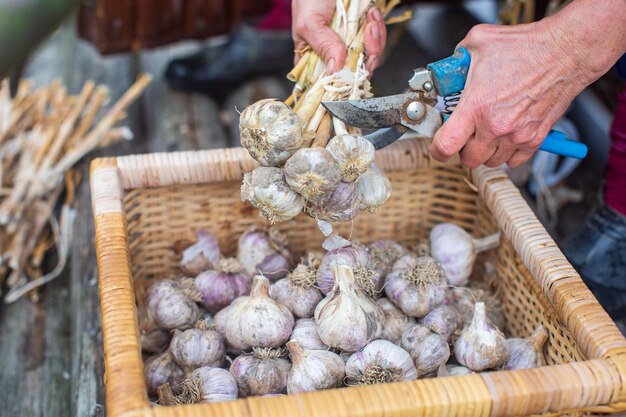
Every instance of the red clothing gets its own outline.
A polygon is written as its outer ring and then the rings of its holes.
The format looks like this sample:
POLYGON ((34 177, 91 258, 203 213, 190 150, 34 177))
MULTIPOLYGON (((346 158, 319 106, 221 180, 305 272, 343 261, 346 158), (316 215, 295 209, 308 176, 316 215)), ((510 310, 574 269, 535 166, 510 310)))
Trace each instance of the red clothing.
POLYGON ((265 17, 258 24, 256 28, 260 30, 276 31, 283 30, 291 30, 291 0, 273 0, 271 8, 265 17))

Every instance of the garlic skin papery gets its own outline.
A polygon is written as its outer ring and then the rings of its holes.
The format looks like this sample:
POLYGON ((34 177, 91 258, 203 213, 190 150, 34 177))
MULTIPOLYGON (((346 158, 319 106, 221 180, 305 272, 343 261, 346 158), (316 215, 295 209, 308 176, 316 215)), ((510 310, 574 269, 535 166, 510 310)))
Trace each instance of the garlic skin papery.
POLYGON ((323 298, 322 294, 318 289, 314 287, 316 275, 315 268, 305 263, 300 263, 288 277, 279 280, 270 287, 270 296, 275 300, 289 309, 295 317, 304 318, 312 318, 317 305, 323 298))
POLYGON ((284 169, 284 173, 287 184, 296 192, 306 200, 313 203, 321 201, 330 195, 337 187, 341 180, 341 170, 339 166, 332 157, 329 151, 324 148, 314 147, 316 148, 303 148, 297 151, 285 164, 284 169))
POLYGON ((255 276, 250 296, 234 305, 228 316, 228 321, 225 325, 225 332, 228 343, 233 347, 244 351, 254 347, 278 347, 283 345, 290 337, 294 324, 294 318, 291 312, 284 306, 274 301, 269 295, 269 280, 262 276, 255 276))
POLYGON ((479 253, 499 246, 500 235, 499 233, 480 239, 475 239, 459 226, 449 223, 440 223, 431 230, 430 237, 430 245, 432 257, 436 259, 443 267, 446 272, 446 276, 449 284, 457 286, 463 286, 467 284, 470 275, 475 261, 476 255, 479 253))
POLYGON ((375 149, 372 143, 363 137, 357 135, 343 134, 336 136, 329 141, 326 147, 335 161, 339 164, 342 172, 342 181, 349 182, 353 182, 357 180, 362 173, 366 171, 375 158, 375 149))
POLYGON ((144 373, 149 394, 155 395, 159 386, 168 383, 174 393, 178 393, 180 389, 180 385, 184 376, 184 372, 175 362, 173 357, 169 351, 164 352, 152 357, 145 361, 144 366, 144 373))
POLYGON ((381 334, 384 317, 382 310, 357 284, 352 270, 344 265, 335 265, 333 269, 335 280, 335 285, 331 292, 320 302, 316 308, 314 316, 318 327, 318 333, 323 343, 330 347, 349 352, 354 352, 362 348, 381 334))
POLYGON ((415 319, 406 315, 386 298, 379 298, 376 302, 382 309, 384 316, 384 324, 383 322, 381 337, 394 343, 398 343, 403 333, 410 325, 415 324, 415 319))
POLYGON ((252 226, 240 236, 238 243, 238 259, 242 269, 245 274, 251 277, 260 273, 267 278, 273 281, 286 277, 291 269, 291 256, 287 248, 287 240, 285 236, 280 233, 278 229, 272 228, 267 232, 252 226))
POLYGON ((421 324, 433 332, 442 336, 446 341, 451 342, 454 334, 461 327, 461 320, 458 311, 449 305, 441 304, 436 307, 422 319, 421 324))
POLYGON ((367 246, 371 261, 375 269, 381 276, 385 276, 399 258, 410 254, 409 250, 402 245, 392 240, 386 240, 384 239, 375 241, 368 245, 367 246))
POLYGON ((284 354, 284 349, 253 348, 253 353, 238 356, 232 363, 230 367, 230 372, 234 376, 239 388, 239 395, 242 397, 284 393, 286 390, 288 375, 291 368, 291 363, 286 359, 282 357, 284 354))
POLYGON ((191 373, 190 377, 182 382, 182 390, 181 396, 184 403, 208 403, 228 401, 237 399, 238 388, 235 379, 231 373, 224 369, 212 367, 202 367, 195 370, 191 373))
POLYGON ((290 394, 301 392, 308 392, 334 388, 342 386, 345 374, 345 365, 343 359, 338 355, 330 351, 322 350, 311 350, 304 348, 296 341, 290 341, 285 345, 289 351, 292 363, 287 382, 287 393, 290 394))
POLYGON ((474 314, 472 320, 462 331, 459 337, 455 343, 454 353, 456 358, 460 364, 474 371, 481 371, 492 368, 497 368, 503 366, 507 361, 509 357, 509 352, 507 342, 504 336, 490 321, 486 315, 485 303, 478 301, 475 305, 474 314))
POLYGON ((503 368, 509 370, 522 369, 527 369, 545 366, 546 362, 543 353, 543 348, 548 339, 548 334, 543 326, 539 326, 528 338, 512 338, 507 340, 509 352, 509 358, 503 368))
POLYGON ((246 148, 252 157, 264 166, 278 167, 283 165, 285 161, 303 145, 304 139, 301 134, 302 128, 297 114, 290 108, 282 102, 274 99, 263 99, 252 104, 245 108, 241 114, 239 124, 241 145, 246 148))
POLYGON ((210 313, 214 314, 231 303, 236 298, 240 296, 249 294, 251 286, 251 279, 242 273, 239 263, 236 259, 230 258, 220 260, 215 269, 202 272, 196 278, 194 282, 196 288, 200 294, 201 298, 201 303, 210 313))
POLYGON ((217 331, 211 330, 190 329, 183 331, 175 331, 171 341, 169 349, 176 363, 187 373, 203 366, 220 367, 224 360, 225 348, 223 338, 217 331))
POLYGON ((291 341, 296 341, 304 348, 311 350, 328 350, 328 347, 321 340, 318 333, 317 326, 314 320, 305 318, 303 318, 296 321, 291 337, 291 341))
POLYGON ((374 164, 371 164, 369 169, 362 174, 356 182, 357 193, 360 203, 359 208, 370 212, 375 213, 379 207, 385 204, 389 199, 391 197, 392 187, 390 182, 374 164))
POLYGON ((251 172, 245 173, 241 190, 241 201, 247 201, 259 210, 262 216, 271 224, 288 220, 298 215, 304 209, 304 202, 303 198, 291 189, 285 180, 284 172, 281 168, 265 167, 258 167, 251 172))
POLYGON ((475 373, 475 372, 463 366, 457 365, 447 365, 443 364, 437 371, 437 376, 439 377, 454 376, 458 376, 467 375, 475 373))
POLYGON ((356 187, 354 183, 340 182, 332 193, 320 202, 307 204, 305 211, 312 217, 318 220, 332 222, 343 222, 351 220, 357 216, 359 211, 359 205, 356 191, 356 187))
POLYGON ((185 295, 182 288, 179 283, 168 279, 165 279, 154 282, 147 291, 146 298, 147 311, 156 326, 167 330, 188 328, 192 326, 198 318, 200 314, 199 309, 195 302, 185 295))
POLYGON ((441 365, 446 363, 450 356, 450 349, 447 341, 441 336, 420 325, 413 325, 405 330, 401 337, 400 346, 408 352, 413 360, 417 370, 418 377, 429 376, 433 375, 441 365))
POLYGON ((411 357, 408 352, 401 348, 386 340, 375 340, 370 343, 361 350, 352 354, 346 362, 346 376, 348 380, 348 385, 370 385, 380 383, 415 380, 418 376, 416 368, 411 357))
POLYGON ((222 256, 220 251, 218 239, 208 231, 200 230, 196 232, 197 241, 182 252, 181 268, 184 273, 191 276, 196 276, 201 272, 212 268, 217 265, 222 256))
POLYGON ((423 317, 444 300, 446 291, 445 273, 441 267, 432 257, 418 257, 411 254, 398 259, 387 276, 385 286, 386 297, 409 316, 419 318, 423 317))

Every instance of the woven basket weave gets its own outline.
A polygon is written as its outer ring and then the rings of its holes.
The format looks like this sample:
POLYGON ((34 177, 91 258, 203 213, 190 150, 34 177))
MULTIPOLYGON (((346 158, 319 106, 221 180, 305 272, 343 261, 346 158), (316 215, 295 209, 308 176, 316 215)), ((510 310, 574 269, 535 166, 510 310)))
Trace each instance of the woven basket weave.
MULTIPOLYGON (((93 162, 91 176, 105 353, 106 407, 109 416, 225 417, 338 416, 521 416, 544 413, 617 413, 626 410, 626 341, 533 214, 513 184, 501 170, 482 168, 467 171, 455 162, 440 164, 428 159, 425 145, 418 140, 405 140, 377 153, 377 162, 394 185, 392 199, 375 214, 360 214, 353 223, 338 226, 343 235, 365 242, 388 237, 410 245, 419 242, 437 222, 455 222, 479 238, 501 230, 504 244, 492 254, 502 288, 507 331, 514 336, 527 336, 541 323, 550 333, 545 352, 549 366, 525 371, 505 371, 360 387, 355 387, 279 397, 251 398, 216 404, 168 407, 152 406, 147 396, 138 331, 136 310, 150 281, 178 272, 180 249, 193 241, 196 229, 208 229, 219 236, 224 254, 233 255, 238 237, 250 224, 264 224, 257 211, 240 201, 239 190, 243 173, 255 168, 255 163, 242 148, 100 159, 93 162)), ((278 226, 289 237, 290 247, 300 252, 320 248, 322 236, 311 219, 303 215, 278 226)))

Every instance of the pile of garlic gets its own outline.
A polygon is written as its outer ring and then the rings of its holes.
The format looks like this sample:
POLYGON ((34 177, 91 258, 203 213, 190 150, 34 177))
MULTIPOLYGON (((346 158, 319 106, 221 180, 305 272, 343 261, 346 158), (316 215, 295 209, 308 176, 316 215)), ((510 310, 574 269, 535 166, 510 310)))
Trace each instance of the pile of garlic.
POLYGON ((345 132, 330 139, 327 144, 323 143, 309 147, 310 140, 306 138, 298 116, 289 106, 277 100, 263 99, 245 108, 240 117, 240 127, 241 143, 261 166, 245 174, 241 191, 242 201, 249 201, 272 224, 291 219, 302 211, 316 219, 327 236, 331 233, 330 223, 348 221, 357 216, 360 209, 374 212, 391 197, 391 184, 374 163, 375 151, 374 146, 362 136, 345 132))
POLYGON ((528 339, 507 339, 494 323, 503 321, 501 312, 491 300, 496 297, 473 283, 464 288, 473 269, 477 253, 497 245, 498 235, 476 240, 453 224, 441 224, 432 229, 429 240, 411 249, 391 240, 380 240, 364 245, 332 235, 323 244, 324 251, 309 253, 295 266, 284 236, 274 229, 267 231, 252 227, 239 237, 237 258, 227 258, 221 253, 217 239, 208 232, 198 232, 198 241, 183 252, 181 266, 187 277, 159 280, 151 285, 139 310, 139 317, 146 382, 150 396, 155 399, 168 386, 176 403, 216 402, 251 396, 272 396, 350 386, 413 380, 419 378, 467 374, 497 369, 522 369, 544 365, 543 348, 548 335, 541 325, 528 339))

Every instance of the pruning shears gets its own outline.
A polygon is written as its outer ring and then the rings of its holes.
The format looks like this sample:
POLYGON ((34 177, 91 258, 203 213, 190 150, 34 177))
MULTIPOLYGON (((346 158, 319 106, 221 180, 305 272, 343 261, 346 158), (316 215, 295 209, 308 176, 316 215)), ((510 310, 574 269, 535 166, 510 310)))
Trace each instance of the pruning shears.
MULTIPOLYGON (((394 142, 410 129, 423 137, 431 138, 446 120, 464 88, 471 61, 469 52, 464 47, 459 47, 452 56, 430 64, 425 68, 416 69, 409 83, 409 90, 402 94, 358 100, 323 102, 324 107, 334 116, 351 126, 368 129, 379 129, 365 136, 378 150, 394 142), (438 96, 453 104, 441 111, 437 108, 438 96)), ((552 129, 543 142, 539 149, 551 153, 582 160, 587 154, 587 146, 580 142, 567 139, 564 133, 552 129)))

